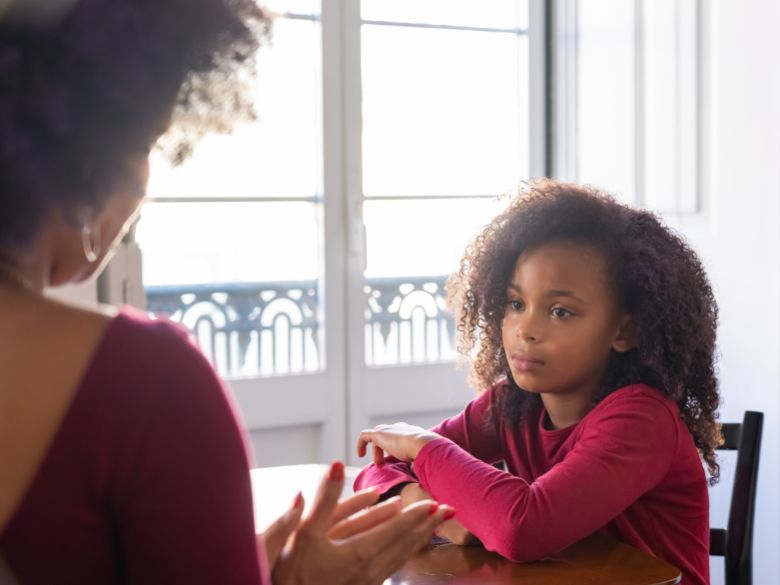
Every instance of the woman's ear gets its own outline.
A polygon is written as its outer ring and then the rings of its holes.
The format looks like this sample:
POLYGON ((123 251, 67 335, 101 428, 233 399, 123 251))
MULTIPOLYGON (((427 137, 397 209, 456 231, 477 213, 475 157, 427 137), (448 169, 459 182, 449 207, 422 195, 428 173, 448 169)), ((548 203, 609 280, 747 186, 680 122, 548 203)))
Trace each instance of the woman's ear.
POLYGON ((618 331, 611 346, 613 350, 620 353, 624 353, 636 347, 638 344, 639 335, 636 321, 632 315, 628 314, 624 314, 620 319, 618 331))

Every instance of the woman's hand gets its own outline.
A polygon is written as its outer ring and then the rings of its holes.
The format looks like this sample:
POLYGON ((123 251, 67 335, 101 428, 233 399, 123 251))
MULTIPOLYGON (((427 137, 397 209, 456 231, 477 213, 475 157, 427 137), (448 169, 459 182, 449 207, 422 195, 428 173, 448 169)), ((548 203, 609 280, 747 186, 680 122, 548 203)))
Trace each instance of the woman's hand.
MULTIPOLYGON (((372 487, 357 493, 337 504, 330 518, 330 527, 326 537, 333 539, 345 538, 358 533, 397 514, 399 509, 397 503, 391 500, 367 510, 376 503, 379 497, 379 492, 372 487)), ((302 514, 304 510, 304 500, 300 491, 296 496, 290 509, 270 525, 263 534, 262 540, 258 540, 259 546, 264 546, 264 551, 270 568, 273 569, 283 548, 300 524, 302 514)))
MULTIPOLYGON (((296 528, 282 554, 272 561, 273 548, 284 530, 267 534, 274 542, 269 543, 267 549, 275 585, 304 585, 312 583, 327 583, 335 585, 379 585, 407 560, 409 556, 429 541, 431 534, 447 518, 453 515, 452 507, 438 505, 430 500, 418 502, 402 510, 400 498, 395 498, 356 514, 357 510, 377 500, 378 494, 372 490, 360 493, 337 505, 337 501, 343 487, 343 464, 335 463, 321 485, 311 512, 296 528)), ((303 506, 302 497, 288 513, 291 517, 284 522, 287 527, 300 517, 303 506)))
MULTIPOLYGON (((455 519, 449 519, 441 524, 436 531, 436 535, 446 539, 455 544, 463 546, 469 546, 481 544, 478 538, 471 533, 461 524, 455 519)), ((417 483, 409 483, 402 488, 400 494, 402 505, 406 506, 418 501, 427 500, 431 498, 430 494, 417 483)))
POLYGON ((385 458, 384 453, 403 461, 413 461, 423 446, 430 441, 441 437, 437 434, 419 427, 400 422, 392 424, 381 424, 370 430, 363 430, 358 437, 357 452, 360 457, 365 456, 368 443, 373 443, 373 462, 378 465, 382 464, 385 458))

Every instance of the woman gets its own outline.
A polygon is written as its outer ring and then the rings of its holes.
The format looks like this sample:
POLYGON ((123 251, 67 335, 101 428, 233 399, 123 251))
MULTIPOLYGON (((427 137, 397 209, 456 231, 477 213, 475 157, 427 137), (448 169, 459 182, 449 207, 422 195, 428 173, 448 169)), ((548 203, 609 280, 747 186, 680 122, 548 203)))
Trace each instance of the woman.
POLYGON ((224 129, 237 117, 252 115, 241 81, 253 67, 253 56, 269 24, 265 14, 250 0, 71 0, 35 3, 20 1, 0 4, 0 369, 0 554, 21 583, 243 583, 283 583, 379 583, 421 545, 452 510, 429 501, 403 510, 393 500, 356 517, 351 514, 377 501, 376 492, 366 492, 338 505, 344 467, 334 463, 309 517, 301 521, 302 498, 256 543, 245 442, 231 405, 212 368, 177 328, 127 311, 114 314, 70 308, 43 297, 42 289, 84 280, 99 273, 139 210, 147 179, 149 150, 170 126, 167 145, 175 159, 186 155, 194 138, 211 129, 224 129))

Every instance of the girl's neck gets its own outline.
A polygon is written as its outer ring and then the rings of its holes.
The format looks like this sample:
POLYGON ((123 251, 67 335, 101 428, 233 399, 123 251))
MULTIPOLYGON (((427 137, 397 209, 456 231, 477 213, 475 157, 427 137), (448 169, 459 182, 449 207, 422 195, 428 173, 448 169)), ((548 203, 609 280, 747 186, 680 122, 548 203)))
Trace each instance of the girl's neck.
POLYGON ((593 408, 593 399, 590 395, 574 394, 565 394, 545 393, 540 396, 547 414, 546 421, 552 430, 565 428, 577 424, 593 408))

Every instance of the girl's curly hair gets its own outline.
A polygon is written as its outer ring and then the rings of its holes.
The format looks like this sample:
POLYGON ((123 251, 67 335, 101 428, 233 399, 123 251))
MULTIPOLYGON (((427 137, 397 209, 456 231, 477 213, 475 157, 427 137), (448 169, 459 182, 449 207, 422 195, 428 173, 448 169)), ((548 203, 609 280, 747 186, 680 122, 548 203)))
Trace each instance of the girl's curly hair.
POLYGON ((79 208, 99 210, 117 181, 128 178, 127 160, 146 152, 173 123, 174 134, 166 144, 174 161, 179 161, 191 150, 193 141, 207 131, 228 129, 234 120, 253 116, 248 82, 253 78, 255 53, 269 32, 270 18, 253 0, 53 0, 40 2, 12 0, 0 8, 0 248, 25 246, 47 214, 57 210, 70 217, 79 208))
POLYGON ((606 194, 592 188, 546 180, 530 184, 479 235, 468 248, 457 273, 448 281, 448 299, 456 314, 460 355, 469 357, 476 348, 471 370, 471 379, 484 388, 506 378, 492 412, 494 421, 517 425, 539 408, 540 400, 537 394, 520 391, 512 377, 502 343, 502 322, 507 301, 506 290, 519 254, 548 242, 565 240, 590 246, 599 251, 607 262, 609 279, 624 310, 633 315, 638 331, 639 346, 625 353, 613 352, 597 402, 620 387, 635 383, 651 385, 675 400, 709 471, 711 484, 718 480, 719 468, 714 451, 720 440, 720 429, 716 421, 719 398, 714 362, 718 308, 707 276, 695 252, 651 213, 622 205, 606 194))

